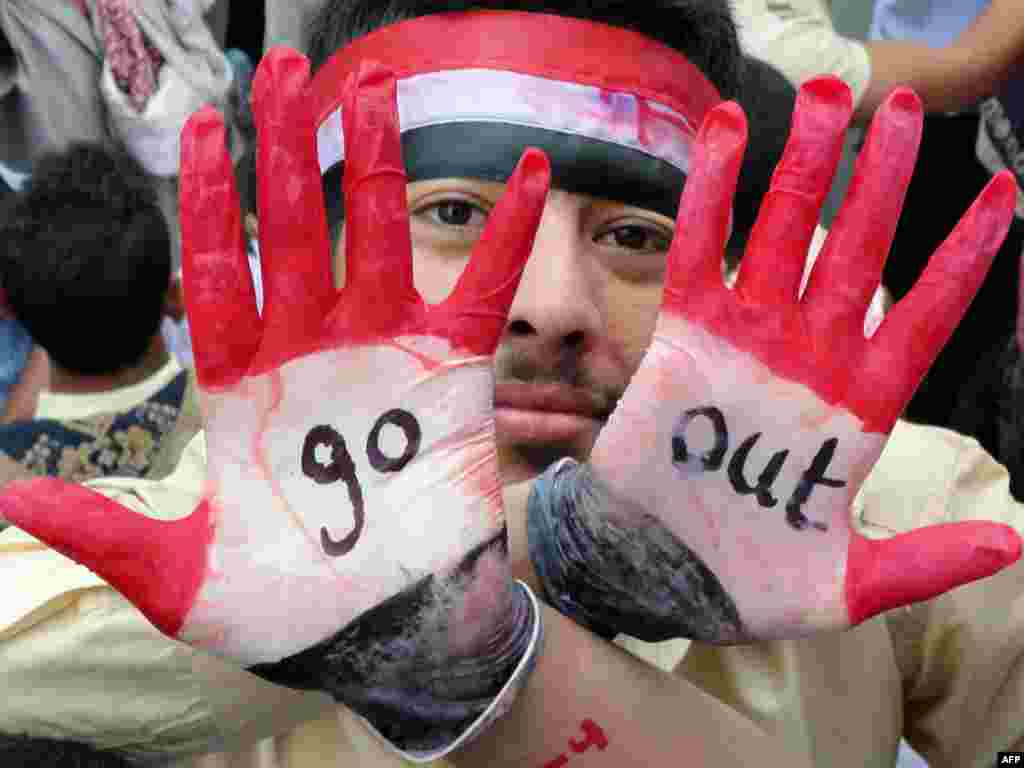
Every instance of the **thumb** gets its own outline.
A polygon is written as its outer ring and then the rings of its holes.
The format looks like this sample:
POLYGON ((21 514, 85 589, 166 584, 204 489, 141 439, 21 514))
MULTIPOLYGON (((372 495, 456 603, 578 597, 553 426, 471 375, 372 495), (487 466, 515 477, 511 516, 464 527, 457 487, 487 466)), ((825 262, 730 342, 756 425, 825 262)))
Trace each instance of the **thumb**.
POLYGON ((851 625, 855 625, 883 611, 932 598, 961 585, 990 576, 1018 560, 1021 554, 1022 542, 1016 531, 1008 525, 978 521, 967 521, 932 526, 881 540, 871 540, 854 533, 848 553, 845 595, 851 625))
POLYGON ((0 494, 0 516, 64 555, 92 570, 136 606, 159 630, 172 637, 178 633, 207 573, 207 555, 213 532, 212 518, 207 501, 203 501, 190 516, 176 520, 158 520, 135 512, 88 488, 47 477, 9 483, 0 494))

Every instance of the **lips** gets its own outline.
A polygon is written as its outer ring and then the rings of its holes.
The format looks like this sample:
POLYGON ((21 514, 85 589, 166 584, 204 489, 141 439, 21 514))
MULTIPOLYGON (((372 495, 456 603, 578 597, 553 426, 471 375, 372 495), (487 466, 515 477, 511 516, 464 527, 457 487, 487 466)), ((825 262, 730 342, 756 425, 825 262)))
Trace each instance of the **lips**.
POLYGON ((555 413, 574 414, 600 420, 607 418, 608 412, 606 406, 595 396, 583 390, 556 384, 531 384, 520 382, 498 382, 495 388, 495 407, 555 413))
POLYGON ((608 415, 607 407, 595 396, 585 391, 558 384, 530 384, 518 382, 500 382, 495 387, 495 418, 499 440, 512 443, 561 441, 574 439, 591 430, 599 429, 608 415))

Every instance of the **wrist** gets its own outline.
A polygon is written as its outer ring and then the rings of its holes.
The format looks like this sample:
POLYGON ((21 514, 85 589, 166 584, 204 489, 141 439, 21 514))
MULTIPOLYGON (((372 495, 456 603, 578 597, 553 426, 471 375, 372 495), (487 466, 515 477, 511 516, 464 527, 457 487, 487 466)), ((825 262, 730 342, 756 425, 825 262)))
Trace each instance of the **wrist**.
POLYGON ((482 657, 470 659, 449 659, 435 669, 441 678, 433 681, 425 696, 418 697, 419 708, 411 714, 414 720, 427 725, 436 724, 432 731, 424 730, 423 738, 410 740, 395 732, 395 726, 408 728, 409 722, 391 717, 366 717, 361 707, 350 704, 368 729, 405 760, 414 763, 428 763, 442 758, 474 741, 509 710, 536 666, 543 643, 543 628, 539 603, 526 583, 512 582, 510 619, 492 644, 490 653, 482 657), (453 729, 447 719, 436 716, 444 707, 452 704, 464 713, 463 724, 453 729), (456 700, 447 700, 457 689, 456 700))
MULTIPOLYGON (((375 734, 406 759, 416 762, 438 759, 473 738, 507 710, 533 665, 541 643, 540 611, 530 589, 521 583, 507 581, 508 594, 493 626, 470 642, 457 638, 467 610, 456 602, 465 598, 457 576, 445 579, 429 576, 370 610, 332 637, 283 661, 252 667, 250 671, 269 681, 294 688, 323 690, 356 713, 375 734)), ((494 544, 477 552, 477 562, 493 553, 494 544)))
POLYGON ((609 640, 621 632, 651 643, 674 638, 689 638, 712 643, 741 642, 745 632, 736 607, 712 571, 655 516, 641 509, 630 509, 629 500, 611 501, 612 496, 594 476, 589 466, 566 459, 551 467, 535 481, 528 507, 529 550, 547 602, 576 623, 609 640), (614 504, 616 513, 609 514, 608 504, 614 504))

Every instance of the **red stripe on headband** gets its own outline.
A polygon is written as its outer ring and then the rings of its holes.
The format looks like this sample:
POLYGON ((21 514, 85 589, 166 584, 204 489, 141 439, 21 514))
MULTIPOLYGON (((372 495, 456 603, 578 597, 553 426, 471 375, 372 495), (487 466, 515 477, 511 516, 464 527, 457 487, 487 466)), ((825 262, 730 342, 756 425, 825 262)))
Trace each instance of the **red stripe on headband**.
POLYGON ((540 13, 509 11, 475 11, 429 15, 383 27, 340 49, 318 72, 310 88, 317 127, 342 103, 342 86, 363 60, 373 60, 389 68, 397 79, 431 72, 472 68, 504 70, 629 93, 661 103, 689 119, 696 131, 707 112, 722 100, 717 90, 696 66, 676 50, 634 31, 585 20, 540 13))

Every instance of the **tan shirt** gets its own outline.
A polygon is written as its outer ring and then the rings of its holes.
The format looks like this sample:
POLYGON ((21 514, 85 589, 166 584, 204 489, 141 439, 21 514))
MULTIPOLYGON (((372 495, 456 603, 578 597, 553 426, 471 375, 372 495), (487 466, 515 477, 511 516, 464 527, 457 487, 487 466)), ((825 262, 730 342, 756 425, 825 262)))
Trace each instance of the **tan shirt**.
MULTIPOLYGON (((6 587, 0 605, 0 675, 6 684, 0 712, 4 730, 86 740, 135 753, 185 754, 212 748, 242 750, 264 736, 282 736, 226 758, 205 758, 192 764, 205 768, 336 768, 337 753, 359 755, 360 765, 401 765, 358 728, 337 724, 326 697, 283 690, 158 634, 130 605, 94 575, 12 528, 0 536, 0 575, 6 587)), ((988 767, 996 751, 1024 744, 1024 632, 1024 565, 1017 565, 986 581, 965 587, 937 599, 875 619, 852 631, 747 647, 721 648, 678 642, 652 646, 622 641, 638 653, 668 668, 682 657, 679 673, 779 733, 823 768, 892 768, 901 733, 937 768, 988 767)), ((1024 508, 1008 496, 1008 473, 971 440, 947 431, 900 423, 854 504, 855 522, 869 535, 885 535, 931 523, 972 519, 1004 520, 1024 533, 1024 508)), ((170 517, 199 493, 204 457, 201 435, 189 444, 175 473, 162 483, 106 479, 92 484, 137 509, 170 517)))

